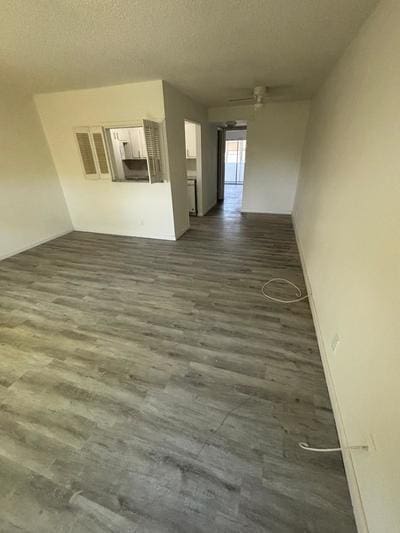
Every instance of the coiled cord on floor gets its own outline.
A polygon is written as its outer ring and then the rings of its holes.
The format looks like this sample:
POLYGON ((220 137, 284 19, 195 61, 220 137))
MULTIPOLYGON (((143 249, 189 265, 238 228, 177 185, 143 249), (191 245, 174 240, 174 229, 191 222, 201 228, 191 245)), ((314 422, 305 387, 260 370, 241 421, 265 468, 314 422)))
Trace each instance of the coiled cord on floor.
POLYGON ((341 451, 341 447, 333 448, 316 448, 310 447, 308 443, 304 442, 299 442, 298 444, 301 449, 309 451, 326 453, 327 452, 336 452, 341 451))
POLYGON ((301 449, 308 451, 323 453, 330 452, 336 452, 343 451, 344 449, 359 450, 369 451, 369 446, 367 445, 357 445, 341 447, 331 448, 318 448, 310 447, 310 445, 306 442, 299 442, 298 444, 301 449))
POLYGON ((303 295, 301 289, 297 285, 290 281, 286 279, 282 278, 273 278, 268 281, 264 283, 261 289, 261 292, 264 298, 268 299, 275 302, 280 303, 286 304, 299 302, 304 300, 308 298, 308 294, 303 295), (295 288, 297 297, 294 299, 285 300, 271 296, 264 289, 273 282, 282 282, 286 283, 295 288))

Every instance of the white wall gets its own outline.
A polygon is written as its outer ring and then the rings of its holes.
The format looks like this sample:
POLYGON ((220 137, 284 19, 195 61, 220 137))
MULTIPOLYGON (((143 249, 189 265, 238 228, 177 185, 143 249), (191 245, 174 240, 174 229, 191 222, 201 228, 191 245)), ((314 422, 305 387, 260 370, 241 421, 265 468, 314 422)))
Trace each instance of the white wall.
POLYGON ((201 105, 195 102, 168 83, 163 82, 168 147, 170 171, 173 199, 176 235, 180 235, 189 228, 189 220, 187 200, 186 167, 184 124, 185 120, 199 123, 201 127, 201 156, 202 177, 198 176, 198 210, 200 216, 206 213, 216 202, 216 196, 217 180, 216 176, 217 168, 217 131, 215 126, 208 123, 207 110, 201 105))
POLYGON ((237 106, 228 106, 212 107, 208 109, 208 117, 210 122, 217 123, 221 125, 228 121, 243 121, 247 122, 254 119, 255 114, 253 105, 241 105, 237 106))
POLYGON ((2 90, 0 94, 0 121, 2 125, 0 133, 0 259, 14 254, 64 233, 71 231, 72 227, 61 188, 32 98, 19 93, 14 89, 2 90))
POLYGON ((284 103, 267 103, 261 109, 256 111, 253 120, 249 121, 248 128, 246 161, 243 194, 242 212, 270 213, 291 213, 293 206, 300 166, 301 156, 308 117, 309 107, 309 102, 286 102, 284 103))
POLYGON ((362 510, 357 494, 359 489, 370 533, 394 533, 400 531, 400 289, 400 48, 400 3, 396 0, 388 0, 380 4, 336 67, 313 103, 294 213, 298 239, 312 292, 311 302, 316 320, 327 375, 336 409, 336 418, 343 443, 357 444, 365 442, 372 433, 377 451, 345 453, 360 530, 364 532, 362 510), (332 351, 331 344, 336 332, 340 339, 336 352, 332 351), (355 469, 358 488, 351 478, 351 464, 355 469))
POLYGON ((260 109, 254 112, 254 106, 244 106, 210 109, 209 114, 210 121, 217 122, 231 120, 247 120, 248 129, 247 136, 247 147, 243 194, 242 212, 269 213, 291 213, 293 206, 300 166, 303 145, 309 110, 309 101, 300 102, 268 102, 260 109))
POLYGON ((44 127, 58 173, 62 184, 75 230, 167 239, 175 239, 171 191, 171 186, 169 182, 155 184, 126 182, 113 182, 109 180, 86 180, 82 174, 80 158, 73 134, 73 127, 92 125, 111 125, 135 123, 143 118, 159 121, 164 120, 163 90, 161 81, 153 81, 115 86, 37 95, 35 99, 44 127))

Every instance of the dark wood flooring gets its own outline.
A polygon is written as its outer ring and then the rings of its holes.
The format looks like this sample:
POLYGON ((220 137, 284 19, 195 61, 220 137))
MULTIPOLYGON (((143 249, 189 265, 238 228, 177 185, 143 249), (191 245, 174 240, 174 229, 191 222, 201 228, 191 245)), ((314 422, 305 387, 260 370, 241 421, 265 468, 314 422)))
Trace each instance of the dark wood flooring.
POLYGON ((177 532, 188 533, 285 532, 344 533, 356 531, 340 454, 314 454, 300 450, 297 443, 303 440, 322 447, 338 444, 308 302, 279 306, 260 297, 262 282, 276 275, 304 284, 290 217, 240 215, 239 189, 227 190, 227 201, 203 218, 192 219, 192 229, 177 242, 162 241, 75 232, 0 262, 0 532, 177 532))

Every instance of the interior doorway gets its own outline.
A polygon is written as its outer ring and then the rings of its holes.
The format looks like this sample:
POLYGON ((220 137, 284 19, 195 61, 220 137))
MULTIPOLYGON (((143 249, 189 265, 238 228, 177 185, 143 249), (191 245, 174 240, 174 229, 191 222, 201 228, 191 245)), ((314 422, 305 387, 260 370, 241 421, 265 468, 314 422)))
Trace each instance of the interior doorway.
POLYGON ((189 215, 197 216, 198 215, 202 216, 203 214, 202 176, 201 155, 201 126, 197 122, 193 122, 189 120, 185 120, 185 145, 186 167, 187 193, 189 215))
POLYGON ((203 215, 202 192, 202 169, 201 146, 201 124, 187 120, 184 121, 185 135, 186 176, 187 183, 188 211, 191 216, 203 215))
POLYGON ((239 130, 227 130, 225 136, 225 171, 224 173, 226 185, 234 185, 243 186, 246 154, 246 136, 247 132, 244 128, 239 130))
POLYGON ((241 211, 246 157, 247 129, 244 125, 238 127, 226 127, 222 129, 219 135, 219 170, 218 193, 218 198, 224 211, 241 211))

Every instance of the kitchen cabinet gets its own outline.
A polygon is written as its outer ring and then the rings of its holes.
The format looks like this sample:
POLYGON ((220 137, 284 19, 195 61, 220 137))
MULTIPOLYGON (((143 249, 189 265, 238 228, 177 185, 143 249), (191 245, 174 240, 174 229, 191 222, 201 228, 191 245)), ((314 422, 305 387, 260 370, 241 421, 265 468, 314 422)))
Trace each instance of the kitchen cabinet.
POLYGON ((115 130, 115 133, 119 141, 128 143, 129 141, 130 143, 129 129, 127 128, 120 128, 115 130))
POLYGON ((119 142, 119 151, 122 160, 141 159, 146 159, 147 155, 146 145, 143 127, 135 127, 131 128, 116 128, 113 132, 114 139, 119 142))
POLYGON ((135 128, 129 128, 131 148, 131 159, 146 159, 147 153, 144 133, 144 129, 140 127, 135 128))
MULTIPOLYGON (((162 182, 165 178, 163 170, 162 157, 162 133, 159 123, 143 119, 142 126, 128 126, 117 128, 106 128, 104 129, 109 151, 111 155, 112 177, 113 181, 146 181, 152 184, 162 182)), ((89 169, 90 162, 86 165, 89 169)), ((96 138, 98 142, 100 146, 99 139, 96 138)))
POLYGON ((185 122, 185 134, 186 154, 186 158, 196 158, 197 154, 196 139, 196 125, 193 123, 185 122))

